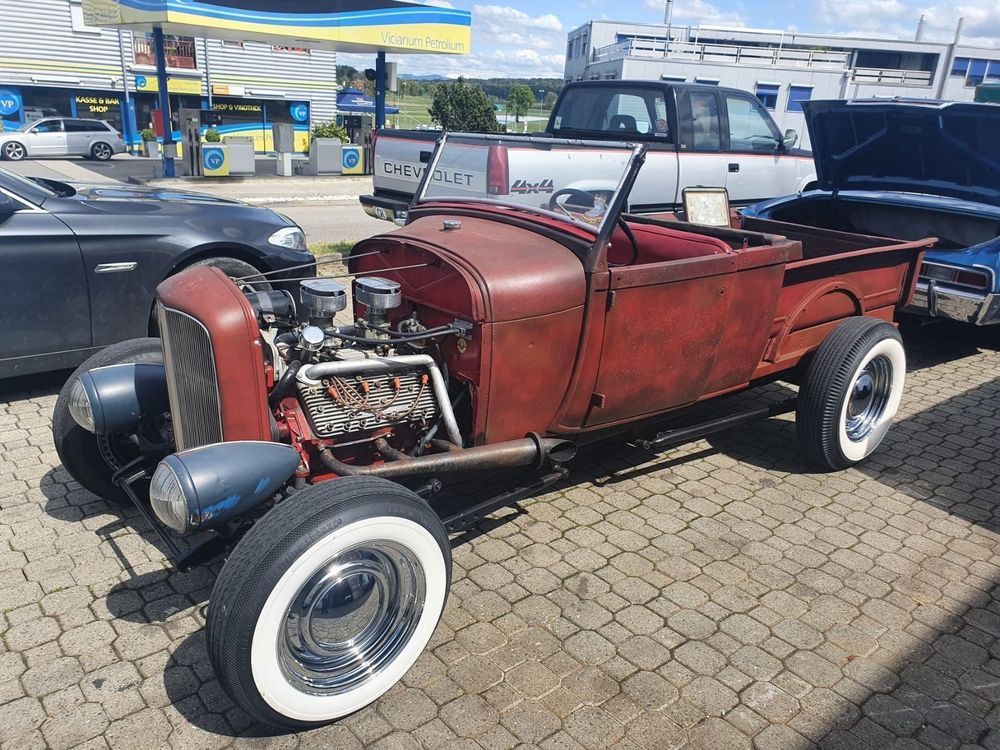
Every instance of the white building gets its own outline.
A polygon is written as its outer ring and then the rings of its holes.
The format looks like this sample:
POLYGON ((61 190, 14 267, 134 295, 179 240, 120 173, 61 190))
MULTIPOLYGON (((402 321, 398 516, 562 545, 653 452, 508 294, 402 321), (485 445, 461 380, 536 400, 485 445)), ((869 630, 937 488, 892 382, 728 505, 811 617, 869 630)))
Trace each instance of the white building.
POLYGON ((783 129, 794 128, 808 144, 800 102, 806 99, 896 97, 973 100, 976 85, 985 82, 1000 82, 1000 49, 919 40, 902 41, 733 27, 684 27, 594 20, 568 32, 565 80, 630 79, 698 82, 732 87, 755 92, 783 129))
MULTIPOLYGON (((0 25, 0 129, 16 127, 27 120, 50 115, 93 117, 109 121, 133 144, 150 121, 157 103, 154 53, 150 35, 84 25, 81 0, 0 0, 3 21, 0 25)), ((336 52, 283 46, 262 42, 232 42, 196 37, 168 36, 165 44, 172 112, 182 107, 212 109, 221 115, 223 123, 217 127, 223 134, 253 137, 258 151, 271 151, 271 125, 277 121, 294 125, 297 149, 305 148, 310 124, 336 117, 336 52)))

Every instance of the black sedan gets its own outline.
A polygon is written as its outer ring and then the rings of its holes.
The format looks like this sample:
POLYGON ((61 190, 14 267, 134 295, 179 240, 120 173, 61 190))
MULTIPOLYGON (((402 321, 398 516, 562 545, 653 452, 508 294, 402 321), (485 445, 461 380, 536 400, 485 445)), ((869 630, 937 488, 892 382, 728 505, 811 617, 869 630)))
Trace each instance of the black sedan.
POLYGON ((249 283, 258 289, 282 286, 282 280, 314 274, 313 256, 306 250, 304 232, 290 220, 274 211, 204 195, 136 186, 77 185, 36 178, 28 179, 0 169, 0 378, 76 366, 100 348, 119 341, 156 334, 152 313, 155 288, 164 278, 195 263, 215 266, 237 279, 265 273, 249 283))

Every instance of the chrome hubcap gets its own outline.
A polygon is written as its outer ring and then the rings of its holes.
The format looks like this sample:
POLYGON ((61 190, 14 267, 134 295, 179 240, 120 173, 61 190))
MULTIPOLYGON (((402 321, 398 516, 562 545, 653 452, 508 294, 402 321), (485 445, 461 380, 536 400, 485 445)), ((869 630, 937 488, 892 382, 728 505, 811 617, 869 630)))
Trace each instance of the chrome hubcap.
POLYGON ((99 145, 95 150, 95 155, 100 159, 104 159, 109 157, 109 148, 105 145, 99 145))
POLYGON ((425 573, 419 561, 410 550, 394 542, 374 541, 346 550, 327 562, 298 590, 285 614, 284 623, 278 634, 278 660, 282 673, 292 686, 312 695, 331 696, 346 693, 369 681, 397 657, 409 641, 419 621, 425 602, 425 573))
POLYGON ((6 149, 8 157, 12 159, 20 159, 23 155, 23 148, 18 144, 9 144, 6 149))
POLYGON ((892 364, 886 356, 878 355, 872 359, 856 377, 850 392, 845 421, 845 427, 848 438, 856 443, 868 436, 884 415, 890 397, 892 381, 892 364))

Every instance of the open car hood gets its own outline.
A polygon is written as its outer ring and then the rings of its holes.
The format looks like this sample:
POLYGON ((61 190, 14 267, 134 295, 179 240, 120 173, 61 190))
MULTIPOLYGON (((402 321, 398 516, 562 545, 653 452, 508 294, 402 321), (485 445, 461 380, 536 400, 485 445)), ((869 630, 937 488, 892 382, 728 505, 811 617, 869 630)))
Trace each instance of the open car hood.
POLYGON ((819 183, 825 191, 876 190, 941 195, 996 206, 1000 203, 1000 106, 989 104, 903 100, 817 101, 803 102, 819 183))

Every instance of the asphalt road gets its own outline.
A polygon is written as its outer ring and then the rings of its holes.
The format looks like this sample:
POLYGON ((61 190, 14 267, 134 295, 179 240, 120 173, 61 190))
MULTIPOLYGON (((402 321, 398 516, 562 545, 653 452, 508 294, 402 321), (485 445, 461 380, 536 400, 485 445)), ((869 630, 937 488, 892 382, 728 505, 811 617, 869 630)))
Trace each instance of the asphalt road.
POLYGON ((305 231, 309 245, 321 242, 357 241, 395 228, 391 223, 369 217, 362 209, 359 203, 353 202, 341 204, 316 206, 287 206, 275 207, 276 211, 285 215, 300 225, 305 231))

